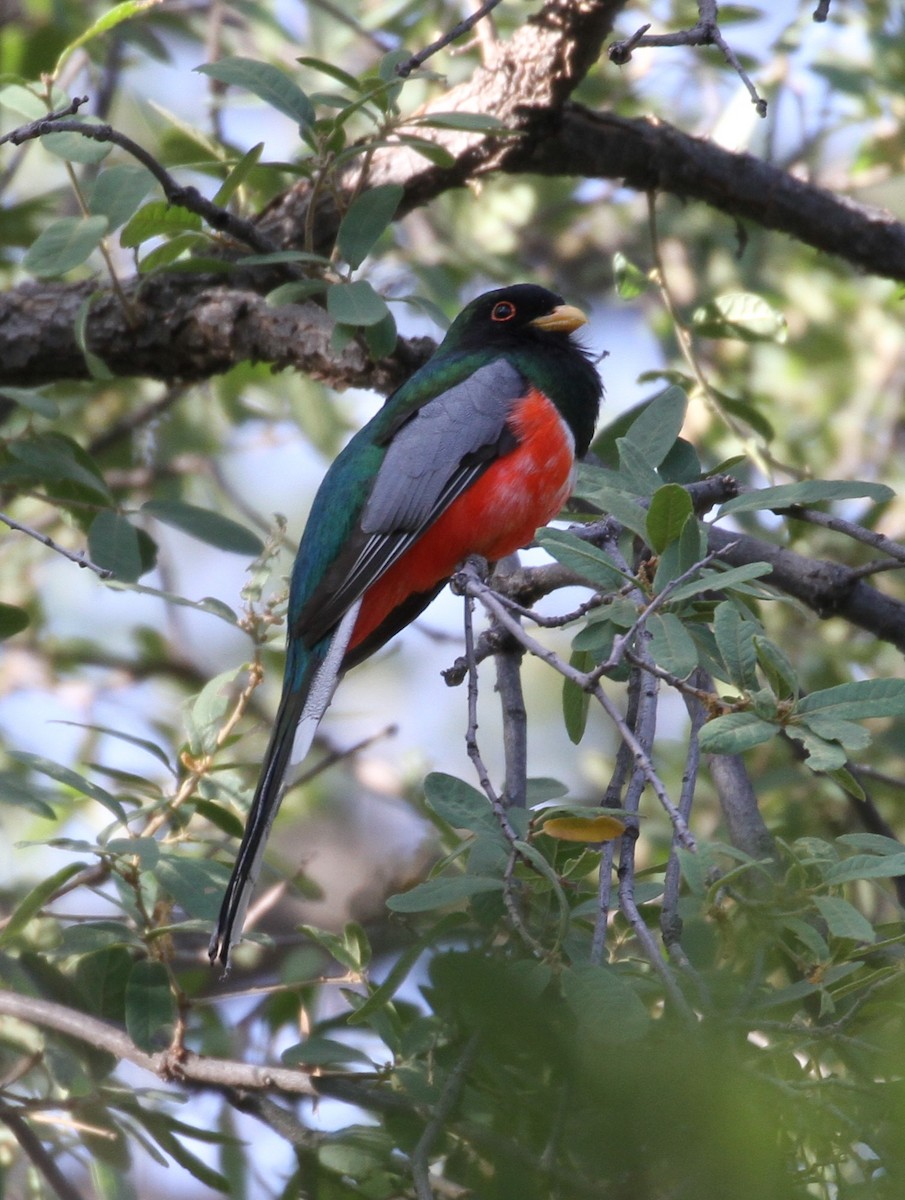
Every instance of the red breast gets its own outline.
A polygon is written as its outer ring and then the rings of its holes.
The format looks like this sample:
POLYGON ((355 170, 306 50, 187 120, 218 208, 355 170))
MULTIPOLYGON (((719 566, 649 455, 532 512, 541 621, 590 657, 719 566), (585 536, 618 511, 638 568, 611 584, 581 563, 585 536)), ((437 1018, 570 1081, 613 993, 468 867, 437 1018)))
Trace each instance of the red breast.
POLYGON ((391 612, 413 594, 426 593, 451 576, 462 561, 472 553, 495 561, 530 543, 536 531, 556 515, 570 495, 574 480, 574 442, 570 431, 554 405, 540 391, 533 389, 513 406, 507 423, 519 443, 516 449, 495 461, 366 592, 350 645, 350 651, 382 623, 391 612))

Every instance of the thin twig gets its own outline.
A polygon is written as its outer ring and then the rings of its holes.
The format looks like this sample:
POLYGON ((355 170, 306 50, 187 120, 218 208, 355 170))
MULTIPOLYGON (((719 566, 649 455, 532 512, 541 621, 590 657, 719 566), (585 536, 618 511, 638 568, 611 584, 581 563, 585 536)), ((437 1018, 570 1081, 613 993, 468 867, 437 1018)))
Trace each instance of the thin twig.
POLYGON ((601 849, 596 912, 589 961, 594 965, 599 965, 603 962, 611 899, 612 885, 612 872, 615 850, 615 841, 605 842, 601 849))
MULTIPOLYGON (((612 651, 606 660, 589 673, 590 679, 599 679, 608 674, 621 663, 627 648, 636 641, 639 633, 645 628, 648 618, 667 602, 671 596, 679 587, 699 574, 703 569, 711 564, 724 550, 711 552, 672 580, 651 600, 647 603, 633 624, 626 633, 614 636, 612 651)), ((715 589, 719 586, 717 577, 714 581, 715 589)), ((722 548, 727 551, 734 547, 730 545, 722 548)))
MULTIPOLYGON (((524 857, 518 847, 518 835, 511 822, 505 804, 490 781, 489 773, 481 755, 477 740, 478 671, 474 656, 473 597, 465 593, 464 626, 465 656, 468 663, 468 677, 467 700, 468 722, 466 734, 466 748, 468 756, 474 767, 480 784, 490 803, 501 830, 510 847, 510 853, 503 879, 503 901, 513 928, 536 956, 543 957, 543 948, 526 927, 519 908, 515 891, 514 868, 517 860, 524 857)), ((475 579, 479 578, 476 562, 469 559, 462 574, 475 579)))
POLYGON ((461 1094, 466 1071, 473 1060, 478 1044, 478 1034, 473 1034, 469 1039, 461 1055, 448 1074, 431 1117, 424 1129, 411 1155, 411 1169, 417 1200, 434 1200, 434 1193, 431 1186, 429 1168, 429 1157, 438 1139, 445 1130, 449 1118, 461 1094))
POLYGON ((806 507, 792 506, 771 510, 777 514, 840 533, 879 552, 898 560, 900 564, 905 563, 905 545, 854 522, 849 521, 835 515, 806 507))
MULTIPOLYGON (((620 853, 618 871, 620 906, 649 962, 661 978, 676 1007, 688 1017, 692 1016, 676 981, 638 907, 635 897, 635 849, 638 836, 637 816, 643 791, 647 782, 647 773, 638 755, 623 798, 623 808, 632 815, 620 840, 620 853)), ((657 682, 655 677, 634 667, 629 685, 637 697, 632 731, 645 757, 649 762, 655 742, 657 707, 657 682)), ((651 659, 647 646, 650 636, 646 629, 638 635, 639 657, 651 659)), ((678 832, 674 830, 674 842, 678 841, 678 832)))
POLYGON ((745 85, 759 116, 767 117, 767 102, 761 97, 733 51, 722 35, 717 20, 718 6, 715 0, 698 0, 699 20, 692 28, 668 34, 648 35, 649 25, 645 25, 629 38, 611 44, 608 50, 608 56, 612 62, 622 66, 630 60, 635 49, 642 48, 715 45, 745 85))
POLYGON ((0 1108, 0 1121, 6 1124, 25 1154, 38 1172, 61 1200, 83 1200, 82 1193, 78 1191, 59 1167, 56 1158, 47 1151, 28 1123, 19 1112, 3 1104, 0 1108))
POLYGON ((0 511, 0 520, 10 528, 27 535, 80 567, 89 569, 105 580, 113 578, 114 573, 110 570, 103 568, 91 561, 83 551, 75 552, 66 549, 47 535, 35 529, 16 521, 4 513, 0 511))
MULTIPOLYGON (((688 967, 688 960, 681 946, 682 921, 678 911, 681 877, 681 870, 677 839, 673 837, 666 869, 660 919, 661 936, 670 958, 682 967, 688 967)), ((685 819, 689 819, 697 784, 700 762, 699 732, 709 715, 708 708, 695 697, 687 695, 685 701, 690 720, 688 747, 678 807, 685 819)))
POLYGON ((432 56, 469 31, 499 4, 501 0, 486 0, 483 4, 473 13, 456 24, 449 32, 409 58, 398 64, 395 69, 397 76, 406 78, 432 56))
MULTIPOLYGON (((139 161, 160 183, 168 202, 200 215, 213 229, 226 234, 260 252, 270 252, 279 248, 261 233, 253 223, 237 216, 208 200, 194 186, 183 186, 147 151, 132 139, 106 124, 91 124, 83 121, 66 119, 62 110, 29 124, 21 126, 0 138, 0 144, 8 141, 17 146, 50 133, 61 132, 73 132, 95 141, 117 145, 139 161)), ((86 98, 81 98, 78 103, 84 103, 86 98)))

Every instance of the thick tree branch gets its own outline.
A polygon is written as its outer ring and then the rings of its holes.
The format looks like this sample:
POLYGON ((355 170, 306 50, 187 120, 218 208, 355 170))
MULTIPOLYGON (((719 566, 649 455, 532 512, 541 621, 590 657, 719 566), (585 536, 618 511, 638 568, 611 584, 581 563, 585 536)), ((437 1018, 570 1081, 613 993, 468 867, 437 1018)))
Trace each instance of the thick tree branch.
POLYGON ((525 157, 509 161, 504 168, 553 175, 576 175, 624 181, 629 188, 655 190, 705 203, 735 219, 750 220, 767 229, 783 232, 822 252, 832 254, 862 270, 881 277, 905 281, 905 226, 886 211, 868 207, 806 182, 750 154, 732 152, 706 140, 692 137, 659 120, 620 117, 569 103, 556 136, 540 138, 523 146, 525 157))
POLYGON ((801 601, 823 618, 838 616, 905 652, 905 604, 884 594, 864 581, 847 566, 824 560, 809 559, 794 552, 750 536, 733 533, 711 526, 708 531, 710 549, 719 552, 722 560, 733 567, 763 560, 771 565, 773 571, 764 580, 786 594, 801 601))

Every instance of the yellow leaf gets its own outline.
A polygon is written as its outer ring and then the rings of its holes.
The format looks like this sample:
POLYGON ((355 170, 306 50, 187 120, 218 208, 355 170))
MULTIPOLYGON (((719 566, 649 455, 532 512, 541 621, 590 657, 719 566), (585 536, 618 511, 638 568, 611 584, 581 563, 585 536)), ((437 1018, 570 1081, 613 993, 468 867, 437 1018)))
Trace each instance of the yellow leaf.
POLYGON ((563 817, 553 818, 545 822, 542 828, 542 832, 557 839, 576 842, 597 843, 613 840, 624 832, 625 824, 615 817, 600 815, 595 817, 563 817))

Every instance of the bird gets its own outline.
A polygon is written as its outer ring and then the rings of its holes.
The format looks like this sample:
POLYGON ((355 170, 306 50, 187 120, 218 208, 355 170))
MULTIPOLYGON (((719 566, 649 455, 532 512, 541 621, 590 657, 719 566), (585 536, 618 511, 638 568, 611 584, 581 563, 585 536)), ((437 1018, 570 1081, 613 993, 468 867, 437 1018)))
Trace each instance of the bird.
POLYGON ((291 575, 287 615, 287 645, 282 693, 244 832, 209 948, 211 963, 229 971, 231 949, 240 936, 290 763, 304 758, 341 677, 415 619, 434 598, 466 558, 475 554, 494 562, 531 543, 537 530, 558 514, 573 488, 577 460, 588 452, 604 389, 589 351, 571 335, 588 321, 584 313, 544 287, 522 283, 482 293, 460 312, 431 358, 401 385, 337 456, 316 493, 291 575))

